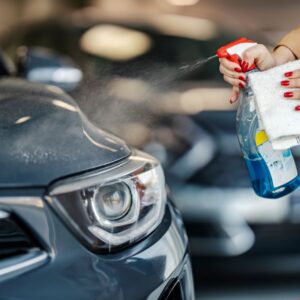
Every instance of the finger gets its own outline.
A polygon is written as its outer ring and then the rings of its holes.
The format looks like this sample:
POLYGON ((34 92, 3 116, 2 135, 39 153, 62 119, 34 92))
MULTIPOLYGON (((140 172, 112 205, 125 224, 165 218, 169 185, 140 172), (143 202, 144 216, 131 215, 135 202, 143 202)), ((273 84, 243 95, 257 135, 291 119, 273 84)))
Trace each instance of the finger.
POLYGON ((250 65, 254 63, 255 61, 260 62, 262 58, 263 60, 264 54, 268 53, 268 52, 267 48, 263 45, 262 44, 258 44, 256 45, 251 47, 244 51, 243 56, 243 60, 247 61, 250 65))
POLYGON ((284 95, 283 96, 288 99, 295 100, 300 100, 300 90, 293 90, 295 91, 290 91, 284 92, 284 95))
POLYGON ((284 76, 289 78, 290 79, 296 78, 300 78, 300 69, 297 70, 289 71, 285 73, 284 72, 284 76))
POLYGON ((243 81, 247 80, 246 79, 246 75, 243 73, 236 72, 226 68, 225 68, 221 63, 219 69, 222 74, 232 78, 239 79, 243 81))
POLYGON ((224 68, 228 69, 229 70, 238 72, 242 72, 242 70, 239 64, 235 63, 231 61, 226 58, 220 58, 219 60, 220 64, 224 66, 224 68))
POLYGON ((245 82, 239 79, 235 79, 231 77, 225 75, 223 76, 225 81, 235 87, 240 88, 244 88, 246 84, 245 83, 245 82))
POLYGON ((282 80, 281 82, 281 86, 285 87, 294 88, 300 88, 300 77, 298 78, 286 80, 282 80))
POLYGON ((238 100, 239 96, 239 88, 235 87, 234 88, 233 86, 231 95, 230 99, 230 103, 232 104, 236 102, 238 100))

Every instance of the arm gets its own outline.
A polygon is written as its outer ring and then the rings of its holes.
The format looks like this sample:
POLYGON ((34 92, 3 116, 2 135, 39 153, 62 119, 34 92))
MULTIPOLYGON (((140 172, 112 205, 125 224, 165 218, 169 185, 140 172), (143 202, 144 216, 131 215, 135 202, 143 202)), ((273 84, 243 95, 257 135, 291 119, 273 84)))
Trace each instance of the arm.
POLYGON ((299 27, 293 30, 283 37, 280 41, 275 48, 275 51, 280 50, 278 49, 282 46, 289 49, 290 51, 294 56, 297 60, 300 56, 300 25, 299 27))

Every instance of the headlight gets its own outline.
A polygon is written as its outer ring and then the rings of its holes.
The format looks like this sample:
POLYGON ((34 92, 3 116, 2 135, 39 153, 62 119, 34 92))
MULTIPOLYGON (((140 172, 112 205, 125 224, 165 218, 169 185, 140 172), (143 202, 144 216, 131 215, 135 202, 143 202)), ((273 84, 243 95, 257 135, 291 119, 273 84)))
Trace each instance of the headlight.
POLYGON ((122 183, 116 183, 105 186, 99 187, 95 192, 91 202, 93 209, 97 218, 101 223, 103 219, 111 220, 116 220, 120 219, 127 214, 131 207, 132 201, 132 196, 130 188, 126 184, 121 182, 122 183))
POLYGON ((134 242, 148 235, 161 223, 165 209, 166 196, 164 175, 161 167, 159 163, 151 157, 138 151, 137 154, 131 156, 128 161, 120 165, 59 182, 53 185, 50 189, 48 200, 55 209, 62 217, 69 227, 88 245, 94 250, 114 250, 134 242))

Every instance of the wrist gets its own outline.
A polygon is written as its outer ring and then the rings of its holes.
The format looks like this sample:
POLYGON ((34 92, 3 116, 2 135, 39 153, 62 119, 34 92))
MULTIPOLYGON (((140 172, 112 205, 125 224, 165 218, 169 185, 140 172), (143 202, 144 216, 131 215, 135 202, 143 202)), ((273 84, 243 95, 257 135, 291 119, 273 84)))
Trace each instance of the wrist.
POLYGON ((296 58, 293 52, 287 47, 283 45, 278 45, 280 46, 276 47, 272 54, 276 66, 292 61, 296 59, 296 58))

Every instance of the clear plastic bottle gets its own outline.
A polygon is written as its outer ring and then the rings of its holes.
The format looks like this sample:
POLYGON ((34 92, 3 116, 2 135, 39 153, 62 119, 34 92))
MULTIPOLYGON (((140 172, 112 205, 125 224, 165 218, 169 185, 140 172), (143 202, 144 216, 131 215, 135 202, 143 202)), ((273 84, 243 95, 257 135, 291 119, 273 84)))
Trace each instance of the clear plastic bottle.
POLYGON ((296 189, 300 185, 300 181, 294 159, 293 155, 290 149, 286 150, 273 150, 270 142, 269 142, 265 133, 261 127, 256 113, 252 90, 248 84, 240 93, 239 106, 237 113, 237 129, 238 137, 241 148, 249 173, 253 188, 258 196, 266 198, 278 198, 288 194, 296 189))

